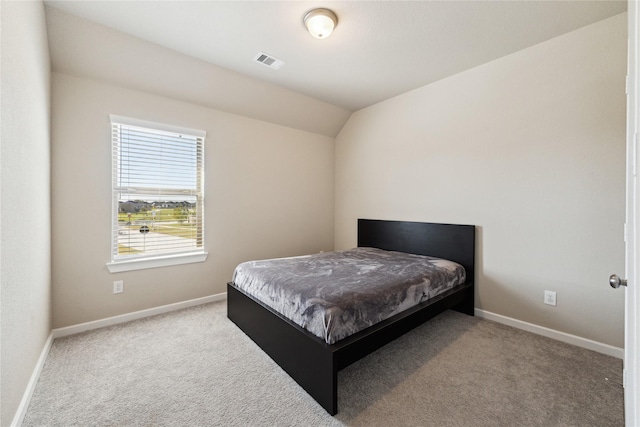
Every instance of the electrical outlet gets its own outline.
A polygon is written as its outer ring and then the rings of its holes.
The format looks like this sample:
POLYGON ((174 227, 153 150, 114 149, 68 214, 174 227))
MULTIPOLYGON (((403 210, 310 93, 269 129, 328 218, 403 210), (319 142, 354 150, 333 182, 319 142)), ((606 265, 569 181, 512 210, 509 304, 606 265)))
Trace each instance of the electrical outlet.
POLYGON ((545 290, 544 295, 544 303, 548 305, 557 306, 556 299, 556 292, 552 291, 549 291, 545 290))
POLYGON ((123 293, 123 280, 113 281, 113 292, 114 294, 123 293))

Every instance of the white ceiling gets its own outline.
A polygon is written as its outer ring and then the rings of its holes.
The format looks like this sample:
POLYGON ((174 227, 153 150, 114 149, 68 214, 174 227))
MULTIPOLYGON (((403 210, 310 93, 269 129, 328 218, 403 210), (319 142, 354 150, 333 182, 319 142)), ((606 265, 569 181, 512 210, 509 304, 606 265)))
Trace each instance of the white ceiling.
POLYGON ((552 38, 625 11, 625 1, 370 1, 70 1, 46 0, 47 5, 235 72, 277 85, 344 109, 354 111, 552 38), (305 13, 314 7, 328 7, 337 14, 340 22, 329 39, 316 40, 306 32, 301 19, 305 13), (253 58, 260 50, 287 62, 279 71, 254 62, 253 58))

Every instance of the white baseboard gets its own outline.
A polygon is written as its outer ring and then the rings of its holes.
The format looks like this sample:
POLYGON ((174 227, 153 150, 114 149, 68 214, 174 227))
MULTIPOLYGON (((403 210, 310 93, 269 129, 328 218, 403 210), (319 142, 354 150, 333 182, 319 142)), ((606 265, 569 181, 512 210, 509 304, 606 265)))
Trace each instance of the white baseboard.
POLYGON ((35 367, 22 398, 17 411, 11 424, 12 427, 17 427, 21 426, 26 414, 31 398, 33 394, 41 372, 50 350, 54 339, 53 333, 50 333, 46 341, 40 356, 35 367))
POLYGON ((106 327, 139 319, 169 312, 181 309, 223 300, 227 298, 226 292, 205 297, 185 301, 166 305, 116 316, 61 328, 53 329, 52 332, 54 338, 63 337, 87 331, 106 327))
POLYGON ((527 331, 563 342, 598 352, 621 359, 624 357, 624 349, 573 335, 548 328, 522 321, 476 308, 474 311, 476 316, 527 331))

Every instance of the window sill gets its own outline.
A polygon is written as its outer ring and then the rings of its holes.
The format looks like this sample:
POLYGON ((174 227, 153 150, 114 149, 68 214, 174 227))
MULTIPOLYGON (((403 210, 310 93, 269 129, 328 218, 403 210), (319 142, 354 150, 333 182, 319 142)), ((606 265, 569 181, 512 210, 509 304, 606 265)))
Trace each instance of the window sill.
POLYGON ((121 272, 170 266, 194 263, 203 262, 207 259, 208 253, 206 252, 201 252, 197 253, 194 253, 178 255, 158 256, 158 257, 120 261, 114 261, 107 263, 107 267, 111 273, 117 273, 121 272))

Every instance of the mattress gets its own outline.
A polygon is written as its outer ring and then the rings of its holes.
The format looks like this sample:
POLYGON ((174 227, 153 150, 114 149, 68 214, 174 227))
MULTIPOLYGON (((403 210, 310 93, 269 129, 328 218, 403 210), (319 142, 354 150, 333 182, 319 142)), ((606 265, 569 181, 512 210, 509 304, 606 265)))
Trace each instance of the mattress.
POLYGON ((371 248, 355 248, 345 251, 329 252, 304 256, 245 262, 238 265, 234 272, 233 279, 235 286, 323 340, 329 345, 466 282, 465 269, 458 263, 437 258, 371 248))

